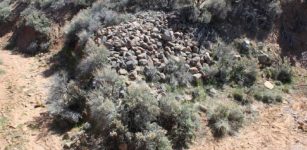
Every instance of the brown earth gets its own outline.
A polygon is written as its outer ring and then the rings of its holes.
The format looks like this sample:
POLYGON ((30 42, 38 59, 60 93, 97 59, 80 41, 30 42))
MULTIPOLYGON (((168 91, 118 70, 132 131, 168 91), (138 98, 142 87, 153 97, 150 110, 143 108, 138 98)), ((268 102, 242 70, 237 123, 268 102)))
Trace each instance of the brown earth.
POLYGON ((303 95, 298 95, 294 96, 288 96, 285 102, 279 105, 269 106, 262 104, 256 104, 257 109, 260 111, 258 117, 243 128, 237 135, 233 136, 226 137, 221 139, 215 139, 208 135, 201 139, 198 139, 195 143, 191 148, 193 150, 258 150, 306 150, 307 148, 307 104, 307 98, 303 95))
POLYGON ((57 150, 62 149, 60 136, 49 130, 48 126, 49 118, 46 114, 47 110, 45 107, 44 101, 48 94, 49 89, 52 84, 50 78, 43 77, 43 73, 49 66, 39 57, 25 57, 3 49, 8 38, 7 37, 0 40, 1 47, 0 54, 0 58, 3 63, 0 67, 0 69, 5 71, 5 73, 0 75, 0 150, 9 150, 13 149, 22 150, 57 150))

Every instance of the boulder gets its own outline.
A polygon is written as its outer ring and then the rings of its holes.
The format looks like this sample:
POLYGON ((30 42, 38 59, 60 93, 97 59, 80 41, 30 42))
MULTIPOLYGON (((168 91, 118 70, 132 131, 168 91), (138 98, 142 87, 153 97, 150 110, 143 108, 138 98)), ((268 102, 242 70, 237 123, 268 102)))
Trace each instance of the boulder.
POLYGON ((260 54, 258 57, 258 60, 261 65, 268 66, 272 65, 273 61, 272 60, 268 54, 262 53, 264 54, 260 54))
POLYGON ((163 40, 168 41, 173 41, 174 39, 174 35, 173 31, 168 30, 164 30, 162 37, 163 40))

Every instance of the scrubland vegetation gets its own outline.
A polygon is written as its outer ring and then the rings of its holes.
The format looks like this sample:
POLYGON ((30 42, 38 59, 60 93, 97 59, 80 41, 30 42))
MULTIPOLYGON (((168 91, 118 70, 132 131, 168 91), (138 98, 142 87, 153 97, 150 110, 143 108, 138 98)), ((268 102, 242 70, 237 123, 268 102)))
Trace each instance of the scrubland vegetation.
MULTIPOLYGON (((4 70, 0 69, 0 75, 4 73, 4 70)), ((2 60, 0 58, 0 65, 2 65, 2 60)))
POLYGON ((53 43, 52 32, 52 26, 58 23, 46 10, 58 10, 72 7, 77 10, 63 31, 65 44, 62 50, 61 65, 55 79, 55 84, 48 99, 48 108, 55 121, 66 128, 81 126, 87 132, 68 148, 125 149, 180 149, 187 148, 196 137, 198 132, 205 123, 201 121, 204 113, 208 120, 207 124, 217 138, 234 134, 240 130, 249 114, 249 106, 258 101, 268 104, 279 103, 283 101, 283 87, 289 85, 294 82, 294 74, 288 58, 278 55, 265 46, 265 39, 274 29, 275 23, 282 13, 281 2, 276 0, 247 0, 243 1, 227 0, 211 0, 207 1, 181 0, 82 0, 75 1, 51 0, 22 1, 27 7, 17 16, 12 14, 15 1, 3 0, 0 4, 0 23, 12 22, 18 18, 10 46, 17 48, 21 52, 29 54, 36 54, 48 50, 53 43), (142 16, 145 21, 150 22, 158 30, 149 32, 131 29, 133 27, 147 24, 138 22, 142 16), (168 24, 162 27, 160 21, 146 19, 146 11, 153 12, 164 12, 161 16, 154 16, 160 20, 165 16, 168 24), (120 33, 114 33, 127 24, 128 31, 124 33, 127 39, 118 38, 120 33), (141 38, 141 45, 131 46, 135 38, 141 38), (21 39, 25 32, 31 34, 30 41, 21 39), (155 43, 156 49, 150 49, 149 42, 155 43), (268 81, 274 88, 265 86, 263 81, 268 81), (136 48, 142 49, 130 53, 131 49, 136 48), (166 53, 166 47, 170 47, 170 52, 166 53), (184 47, 177 48, 181 43, 184 47), (152 64, 146 60, 153 60, 152 64), (181 25, 177 28, 174 24, 181 25), (151 34, 157 31, 157 35, 151 34), (144 50, 146 54, 141 55, 144 50))

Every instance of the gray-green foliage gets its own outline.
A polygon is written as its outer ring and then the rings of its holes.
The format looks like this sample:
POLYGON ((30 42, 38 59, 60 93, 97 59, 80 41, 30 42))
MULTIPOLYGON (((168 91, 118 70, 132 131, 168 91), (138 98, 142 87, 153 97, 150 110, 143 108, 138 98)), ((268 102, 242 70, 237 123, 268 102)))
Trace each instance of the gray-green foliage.
POLYGON ((276 64, 272 67, 266 68, 265 70, 266 76, 275 80, 277 80, 285 84, 289 84, 293 82, 293 78, 294 74, 291 66, 288 60, 286 59, 282 62, 278 62, 280 63, 276 64))
POLYGON ((234 100, 235 100, 237 101, 243 105, 249 104, 251 101, 246 93, 243 92, 246 92, 242 89, 238 89, 233 92, 233 96, 234 100))
POLYGON ((244 115, 242 111, 239 108, 227 106, 220 105, 222 106, 219 106, 210 113, 212 114, 209 114, 209 125, 213 132, 215 136, 220 137, 227 135, 231 135, 238 131, 243 125, 244 119, 244 115))
MULTIPOLYGON (((4 70, 0 69, 0 75, 4 73, 4 70)), ((1 59, 0 60, 0 65, 4 64, 3 63, 1 59)))
MULTIPOLYGON (((173 96, 168 96, 158 100, 146 87, 141 86, 137 88, 131 88, 127 89, 122 79, 107 64, 107 53, 105 48, 97 46, 93 41, 89 40, 83 50, 83 57, 77 61, 81 62, 76 66, 75 79, 67 79, 66 76, 62 76, 62 79, 58 79, 58 86, 54 87, 49 98, 49 109, 52 115, 58 120, 63 120, 73 123, 78 123, 86 120, 92 124, 92 129, 97 137, 104 139, 100 144, 110 149, 118 148, 122 143, 133 149, 167 149, 187 147, 194 137, 198 126, 197 122, 198 116, 192 104, 183 104, 175 99, 173 96)), ((178 68, 173 69, 168 69, 173 72, 177 72, 178 68)))
POLYGON ((12 5, 9 3, 11 3, 10 0, 4 0, 0 2, 0 23, 5 23, 9 21, 10 21, 9 18, 12 12, 12 5))
POLYGON ((206 74, 206 76, 204 82, 206 84, 213 85, 222 86, 226 84, 234 83, 239 85, 241 86, 245 86, 249 87, 255 84, 255 83, 257 79, 257 73, 258 75, 257 67, 253 60, 252 60, 245 58, 239 59, 235 58, 231 51, 227 51, 223 50, 222 54, 217 54, 218 60, 214 65, 210 66, 206 66, 202 69, 206 74))
POLYGON ((116 24, 126 19, 126 15, 120 14, 110 9, 105 5, 111 3, 115 3, 113 2, 107 2, 103 1, 99 1, 95 3, 91 7, 82 11, 77 15, 73 18, 69 26, 67 26, 65 33, 66 33, 66 37, 67 41, 66 41, 68 45, 73 43, 76 42, 82 47, 86 42, 89 37, 99 28, 103 26, 107 26, 116 24))
POLYGON ((245 24, 251 28, 253 28, 252 26, 260 27, 265 28, 271 24, 274 19, 280 12, 280 3, 276 0, 260 0, 256 2, 252 0, 239 1, 229 0, 209 0, 199 4, 196 6, 199 12, 198 14, 197 14, 199 18, 204 18, 202 17, 207 16, 205 22, 209 22, 213 21, 224 20, 227 18, 231 19, 234 18, 241 20, 245 24))
POLYGON ((177 101, 174 96, 170 94, 163 98, 160 102, 161 114, 159 118, 159 121, 162 127, 163 126, 169 132, 168 135, 172 141, 173 145, 174 143, 174 148, 180 148, 184 147, 184 148, 188 147, 188 145, 195 137, 199 124, 198 120, 197 115, 192 104, 181 104, 183 103, 177 101))
POLYGON ((80 76, 87 77, 93 73, 96 69, 104 67, 108 62, 108 54, 109 56, 107 49, 103 46, 98 46, 94 41, 90 40, 89 39, 83 51, 84 54, 83 58, 85 58, 81 60, 77 67, 77 72, 79 77, 80 76))
POLYGON ((254 98, 257 100, 261 101, 265 103, 271 104, 272 103, 282 102, 282 98, 283 100, 282 96, 275 91, 256 91, 254 94, 254 98))
POLYGON ((42 11, 38 10, 35 8, 30 7, 26 9, 21 13, 21 17, 22 19, 20 23, 20 26, 24 26, 33 28, 36 31, 42 34, 48 35, 51 29, 51 27, 50 29, 52 23, 46 16, 42 11))
POLYGON ((152 9, 161 10, 166 9, 170 10, 182 7, 193 4, 193 1, 191 0, 126 0, 128 1, 127 5, 139 7, 139 9, 152 9))
POLYGON ((189 69, 185 64, 183 61, 172 60, 172 58, 166 65, 163 70, 162 72, 165 74, 166 78, 166 82, 168 82, 171 86, 176 87, 185 87, 190 85, 192 81, 192 75, 189 71, 189 69))
POLYGON ((128 90, 126 94, 122 97, 115 92, 120 92, 120 88, 113 88, 109 84, 113 82, 106 82, 96 89, 90 94, 89 98, 91 113, 91 119, 95 129, 96 133, 103 137, 109 145, 104 145, 110 148, 117 148, 122 143, 127 144, 128 147, 134 149, 167 149, 187 147, 194 137, 198 127, 197 120, 197 114, 194 108, 190 105, 186 104, 182 104, 176 100, 173 96, 164 97, 163 99, 158 100, 144 87, 132 88, 128 90), (113 89, 111 91, 105 89, 113 89), (102 134, 104 133, 112 133, 110 134, 102 134))
POLYGON ((57 10, 63 8, 68 5, 72 5, 71 4, 78 7, 79 6, 88 6, 92 4, 95 0, 75 0, 71 1, 63 0, 36 0, 32 2, 32 3, 36 4, 42 8, 51 7, 53 9, 57 10))
POLYGON ((78 87, 77 83, 73 81, 69 81, 67 73, 63 72, 60 72, 56 77, 55 81, 57 82, 54 85, 51 90, 51 94, 48 99, 48 106, 50 114, 54 116, 56 120, 71 123, 78 123, 82 118, 83 113, 85 106, 85 99, 83 91, 78 87))

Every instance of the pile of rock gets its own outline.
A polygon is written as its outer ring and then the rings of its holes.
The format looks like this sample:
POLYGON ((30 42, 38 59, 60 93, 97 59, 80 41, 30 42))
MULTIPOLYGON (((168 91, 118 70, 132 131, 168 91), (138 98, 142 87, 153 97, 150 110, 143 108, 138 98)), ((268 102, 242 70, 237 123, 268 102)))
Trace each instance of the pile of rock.
POLYGON ((185 30, 181 30, 173 31, 175 30, 169 22, 170 18, 175 16, 161 12, 145 12, 136 15, 136 19, 132 21, 109 27, 99 29, 97 32, 97 38, 94 40, 99 44, 103 44, 110 50, 110 54, 109 58, 112 66, 114 68, 122 75, 128 75, 131 79, 135 79, 138 73, 143 73, 145 66, 152 66, 160 70, 167 64, 170 59, 173 59, 177 61, 183 60, 190 69, 188 70, 198 78, 201 78, 200 71, 204 64, 212 61, 209 52, 199 44, 194 35, 195 29, 187 27, 185 30))

